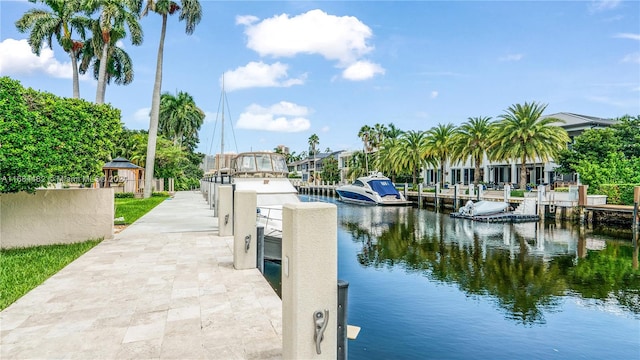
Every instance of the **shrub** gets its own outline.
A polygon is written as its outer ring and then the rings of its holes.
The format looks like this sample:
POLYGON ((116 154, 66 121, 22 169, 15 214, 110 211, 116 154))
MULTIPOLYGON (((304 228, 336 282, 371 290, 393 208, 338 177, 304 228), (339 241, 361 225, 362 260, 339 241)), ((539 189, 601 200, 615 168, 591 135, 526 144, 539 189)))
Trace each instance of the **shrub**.
POLYGON ((524 190, 513 190, 510 192, 510 196, 513 197, 524 197, 524 190))
POLYGON ((152 193, 152 197, 170 197, 169 192, 165 191, 160 191, 162 192, 154 192, 152 193))
POLYGON ((640 184, 601 184, 598 189, 598 193, 607 196, 607 203, 613 204, 628 205, 633 205, 634 201, 633 202, 634 188, 636 186, 640 186, 640 184))
POLYGON ((132 192, 117 192, 119 193, 114 193, 114 198, 134 198, 134 193, 132 192))

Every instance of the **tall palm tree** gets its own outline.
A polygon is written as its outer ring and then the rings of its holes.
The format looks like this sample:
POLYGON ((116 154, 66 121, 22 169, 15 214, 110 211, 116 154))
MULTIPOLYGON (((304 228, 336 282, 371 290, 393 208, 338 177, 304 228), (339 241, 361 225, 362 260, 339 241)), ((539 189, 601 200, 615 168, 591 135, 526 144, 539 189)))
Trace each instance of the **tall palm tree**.
POLYGON ((473 182, 477 186, 480 180, 480 169, 485 154, 490 145, 489 132, 491 117, 470 117, 468 120, 457 128, 452 140, 453 148, 451 156, 453 160, 466 161, 470 158, 472 159, 475 167, 473 182))
MULTIPOLYGON (((96 95, 96 103, 100 104, 104 103, 107 80, 107 69, 109 62, 109 51, 115 43, 111 39, 111 35, 115 33, 122 38, 125 27, 128 28, 131 41, 133 45, 141 45, 143 38, 142 30, 138 21, 142 4, 141 0, 86 0, 87 11, 93 13, 99 11, 99 28, 102 39, 102 49, 94 52, 100 61, 98 72, 98 81, 96 95)), ((94 34, 95 38, 99 34, 94 34)))
POLYGON ((378 149, 381 145, 386 135, 387 129, 385 125, 378 123, 376 123, 371 130, 372 130, 371 140, 371 145, 372 149, 378 149))
MULTIPOLYGON (((112 29, 110 37, 111 44, 107 54, 107 72, 104 84, 110 84, 113 79, 116 85, 128 85, 133 81, 134 73, 132 60, 126 51, 117 45, 117 41, 125 37, 126 33, 122 27, 112 29)), ((93 70, 93 76, 95 80, 99 80, 99 72, 101 60, 95 54, 101 52, 103 45, 103 40, 102 36, 95 36, 86 40, 87 45, 83 47, 81 54, 81 60, 79 68, 79 73, 84 74, 91 66, 93 70)), ((95 29, 95 34, 100 34, 99 25, 99 21, 93 21, 92 29, 95 29)))
POLYGON ((316 150, 319 143, 319 138, 315 133, 310 136, 308 140, 309 148, 309 154, 313 153, 313 170, 314 182, 316 179, 315 173, 316 167, 316 158, 317 150, 316 150))
POLYGON ((424 165, 429 164, 435 164, 433 155, 429 152, 428 137, 427 132, 415 131, 411 130, 402 134, 399 139, 399 146, 395 149, 394 159, 397 159, 399 168, 405 171, 411 171, 412 175, 412 182, 414 186, 417 185, 417 175, 424 165))
POLYGON ((197 139, 199 130, 203 123, 205 116, 204 111, 197 107, 192 96, 185 92, 179 91, 176 97, 168 92, 162 94, 160 103, 159 122, 159 130, 162 135, 173 141, 175 146, 181 146, 184 141, 188 139, 197 139))
POLYGON ((516 104, 509 107, 504 114, 499 116, 500 120, 492 124, 490 132, 491 143, 490 156, 491 160, 520 160, 520 176, 519 185, 521 189, 525 188, 527 179, 526 168, 527 160, 533 160, 537 158, 544 161, 557 157, 560 151, 566 148, 570 140, 566 131, 562 127, 552 125, 564 122, 559 119, 550 117, 540 118, 548 105, 534 102, 525 104, 516 104))
POLYGON ((179 21, 185 20, 185 32, 189 35, 193 33, 202 16, 202 10, 198 0, 182 0, 180 5, 173 1, 169 0, 148 0, 141 16, 147 15, 150 11, 159 14, 162 18, 162 23, 157 58, 156 72, 152 100, 149 130, 149 141, 147 149, 146 167, 145 172, 150 175, 145 178, 144 197, 147 198, 151 197, 152 176, 154 169, 157 135, 159 119, 159 114, 162 80, 162 72, 164 45, 168 16, 179 13, 179 21))
POLYGON ((363 148, 365 168, 367 174, 369 170, 368 167, 368 158, 367 154, 372 150, 371 140, 372 136, 372 128, 367 125, 363 125, 360 129, 358 133, 358 137, 363 141, 363 148))
POLYGON ((401 146, 400 139, 396 138, 386 138, 384 140, 379 148, 374 166, 380 171, 389 175, 394 183, 396 176, 402 169, 399 159, 397 157, 397 149, 401 146))
POLYGON ((446 164, 450 157, 451 153, 452 137, 455 131, 455 126, 449 123, 445 125, 439 124, 428 131, 427 144, 430 151, 438 162, 440 167, 440 183, 444 184, 445 180, 445 176, 444 172, 446 164))
MULTIPOLYGON (((15 24, 16 27, 22 34, 30 30, 28 41, 33 53, 39 56, 45 42, 52 50, 52 38, 55 36, 58 42, 65 52, 70 56, 72 68, 73 98, 79 98, 78 56, 83 46, 83 41, 85 37, 85 30, 89 23, 90 19, 79 14, 83 11, 82 0, 40 0, 51 9, 50 11, 43 9, 29 9, 15 24), (74 32, 75 30, 80 39, 74 37, 74 32)), ((28 0, 34 3, 39 2, 36 0, 28 0)))

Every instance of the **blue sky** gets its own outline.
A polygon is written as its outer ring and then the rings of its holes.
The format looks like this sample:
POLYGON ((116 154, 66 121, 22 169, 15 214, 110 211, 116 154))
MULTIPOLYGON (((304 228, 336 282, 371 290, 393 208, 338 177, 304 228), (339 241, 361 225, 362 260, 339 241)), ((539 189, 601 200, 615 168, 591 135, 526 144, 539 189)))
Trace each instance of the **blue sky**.
MULTIPOLYGON (((170 18, 165 46, 163 92, 187 91, 208 115, 200 134, 202 153, 217 153, 220 148, 220 112, 221 78, 224 73, 228 107, 225 113, 225 151, 269 150, 283 143, 297 153, 308 150, 308 137, 315 133, 320 138, 320 149, 351 150, 363 147, 356 133, 364 125, 393 123, 402 130, 426 130, 440 123, 462 124, 468 117, 501 115, 511 104, 536 101, 548 104, 546 113, 567 112, 608 118, 640 114, 640 1, 631 1, 377 1, 202 1, 203 19, 190 37, 176 17, 170 18), (232 122, 235 136, 228 129, 232 122)), ((18 33, 13 23, 33 4, 26 1, 0 1, 0 74, 20 80, 22 85, 64 96, 72 96, 70 59, 57 44, 36 58, 26 44, 27 34, 18 33)), ((135 81, 127 86, 109 85, 105 101, 122 110, 122 120, 129 129, 147 129, 161 22, 156 14, 143 18, 144 44, 134 47, 126 38, 121 44, 134 60, 135 81)), ((80 83, 81 97, 94 102, 97 82, 85 76, 80 83)))

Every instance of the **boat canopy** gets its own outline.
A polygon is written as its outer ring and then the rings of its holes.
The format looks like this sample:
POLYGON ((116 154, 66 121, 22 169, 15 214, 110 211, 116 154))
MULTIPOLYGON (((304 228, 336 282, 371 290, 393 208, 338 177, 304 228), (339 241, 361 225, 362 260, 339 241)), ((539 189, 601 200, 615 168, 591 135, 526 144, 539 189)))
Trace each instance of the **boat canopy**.
POLYGON ((389 195, 392 195, 400 199, 400 195, 398 191, 390 180, 374 179, 367 182, 372 189, 382 197, 389 195))
POLYGON ((232 172, 236 175, 255 175, 260 174, 264 176, 285 176, 288 172, 285 158, 282 154, 263 152, 250 152, 248 153, 240 153, 232 160, 232 172))

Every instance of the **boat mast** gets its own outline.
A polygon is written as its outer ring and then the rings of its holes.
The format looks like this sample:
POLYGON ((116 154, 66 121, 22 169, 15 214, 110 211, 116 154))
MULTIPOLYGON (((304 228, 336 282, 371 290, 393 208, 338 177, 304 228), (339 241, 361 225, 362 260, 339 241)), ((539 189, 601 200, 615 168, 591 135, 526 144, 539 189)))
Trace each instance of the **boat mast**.
POLYGON ((223 72, 222 79, 222 117, 221 138, 221 153, 220 151, 221 156, 221 160, 224 161, 224 111, 225 113, 224 106, 225 101, 224 78, 224 74, 223 72))

